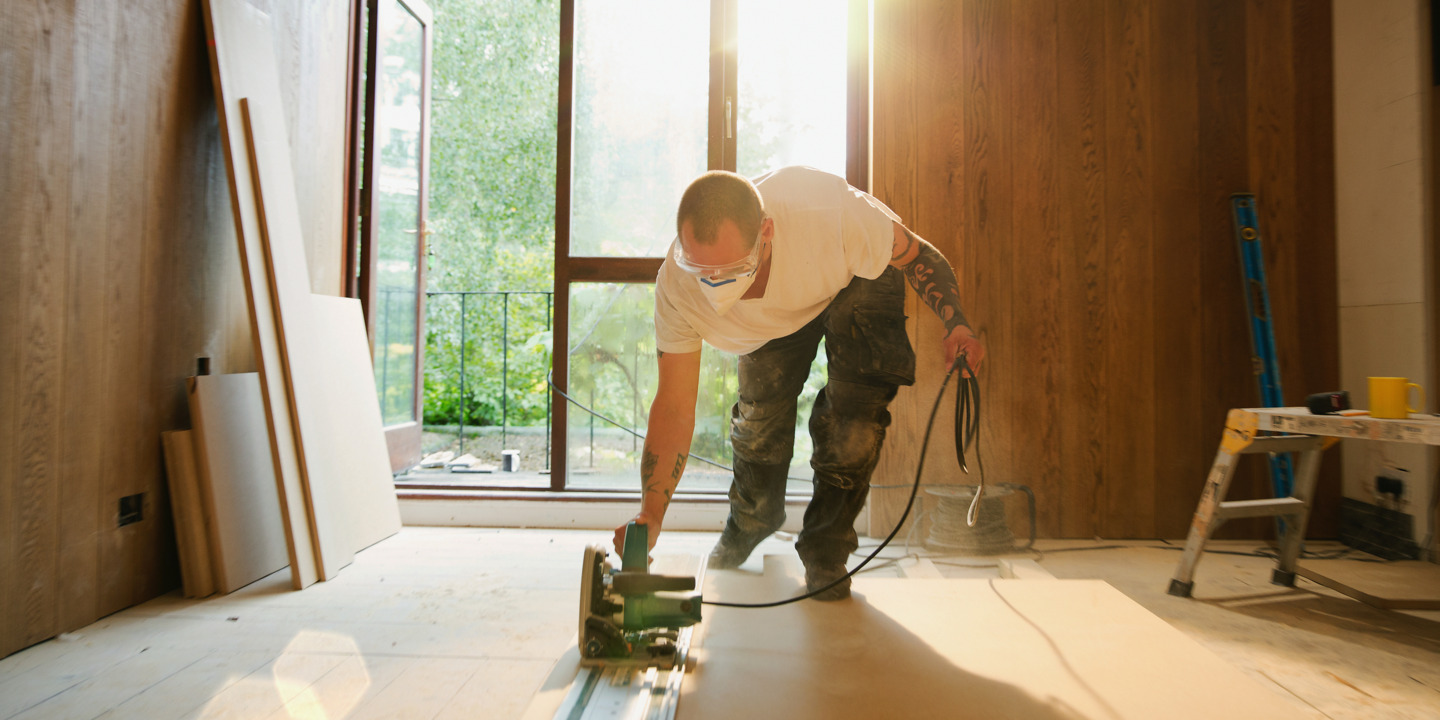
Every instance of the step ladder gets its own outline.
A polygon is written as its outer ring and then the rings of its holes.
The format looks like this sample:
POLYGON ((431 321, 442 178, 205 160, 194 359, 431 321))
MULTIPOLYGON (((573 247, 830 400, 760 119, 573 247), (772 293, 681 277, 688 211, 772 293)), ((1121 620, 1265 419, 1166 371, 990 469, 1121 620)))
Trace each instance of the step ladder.
POLYGON ((1207 479, 1188 534, 1181 561, 1168 589, 1169 595, 1191 597, 1194 571, 1206 544, 1218 527, 1228 520, 1238 518, 1273 516, 1282 521, 1277 566, 1272 575, 1273 584, 1293 587, 1322 452, 1338 442, 1339 438, 1307 435, 1260 435, 1258 414, 1252 410, 1234 409, 1229 412, 1220 447, 1207 479), (1282 454, 1300 452, 1300 461, 1295 483, 1288 494, 1270 499, 1231 501, 1225 499, 1240 455, 1259 453, 1282 454))

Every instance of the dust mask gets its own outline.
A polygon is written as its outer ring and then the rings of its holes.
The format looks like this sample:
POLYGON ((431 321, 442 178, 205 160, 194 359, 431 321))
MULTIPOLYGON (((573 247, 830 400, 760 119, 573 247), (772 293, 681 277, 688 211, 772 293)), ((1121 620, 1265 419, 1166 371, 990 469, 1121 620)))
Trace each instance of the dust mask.
POLYGON ((758 272, 752 272, 748 275, 737 278, 730 278, 723 281, 713 283, 709 278, 697 278, 702 293, 718 315, 725 315, 752 285, 758 272))

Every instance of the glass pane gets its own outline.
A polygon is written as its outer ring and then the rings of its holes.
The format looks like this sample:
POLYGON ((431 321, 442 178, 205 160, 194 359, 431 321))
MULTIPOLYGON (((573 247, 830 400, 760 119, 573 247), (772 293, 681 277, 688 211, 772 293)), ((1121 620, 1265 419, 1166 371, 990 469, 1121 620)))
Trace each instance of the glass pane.
POLYGON ((395 0, 384 0, 390 7, 382 8, 380 29, 376 121, 378 215, 375 371, 383 418, 386 426, 414 421, 417 329, 419 190, 423 30, 421 23, 395 0))
POLYGON ((661 256, 674 236, 674 211, 684 187, 706 169, 710 0, 608 0, 604 2, 577 2, 576 33, 571 254, 578 256, 661 256))
MULTIPOLYGON (((444 449, 476 455, 484 464, 500 466, 500 450, 517 449, 525 478, 548 487, 549 477, 533 474, 549 466, 549 397, 545 382, 549 365, 550 291, 553 287, 559 38, 559 0, 430 0, 434 12, 427 212, 427 248, 423 414, 426 430, 422 448, 427 452, 444 449)), ((465 482, 484 485, 508 484, 519 477, 512 473, 465 475, 465 482)))
MULTIPOLYGON (((656 386, 657 373, 653 319, 654 293, 653 285, 575 284, 571 290, 571 314, 570 395, 585 407, 571 406, 567 439, 569 475, 566 487, 578 489, 638 490, 639 464, 643 441, 629 430, 644 435, 656 386)), ((701 381, 692 453, 713 462, 690 458, 680 489, 684 492, 727 492, 731 481, 730 409, 738 393, 737 358, 705 346, 702 352, 701 381)), ((789 493, 809 493, 810 442, 805 420, 816 393, 824 381, 822 348, 817 375, 814 371, 802 397, 789 493)))
POLYGON ((844 177, 846 156, 846 79, 847 3, 834 0, 739 0, 737 154, 738 172, 750 178, 786 165, 809 165, 844 177))

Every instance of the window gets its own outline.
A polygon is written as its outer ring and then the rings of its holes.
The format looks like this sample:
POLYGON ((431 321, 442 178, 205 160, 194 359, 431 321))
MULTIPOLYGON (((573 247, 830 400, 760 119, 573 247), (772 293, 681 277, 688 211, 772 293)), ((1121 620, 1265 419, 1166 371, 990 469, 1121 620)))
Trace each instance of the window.
MULTIPOLYGON (((674 213, 681 192, 693 178, 709 168, 733 170, 752 177, 779 166, 803 164, 848 176, 853 185, 865 188, 865 129, 850 121, 867 115, 852 110, 866 105, 868 78, 850 76, 869 62, 855 62, 856 52, 867 58, 868 2, 821 0, 566 0, 562 12, 562 61, 556 252, 556 342, 555 378, 573 398, 620 425, 643 432, 654 389, 653 278, 674 236, 674 213)), ((569 470, 552 478, 554 489, 636 490, 642 440, 581 408, 557 406, 557 443, 551 466, 569 470)), ((727 464, 730 459, 729 410, 736 393, 736 359, 705 347, 693 453, 727 464)), ((793 492, 807 489, 809 442, 804 410, 823 381, 823 350, 808 382, 797 429, 793 492)), ((726 490, 730 473, 691 459, 682 490, 726 490)))
MULTIPOLYGON (((348 249, 353 293, 365 298, 386 414, 401 424, 418 409, 426 432, 405 454, 441 435, 460 438, 461 453, 475 425, 500 425, 499 448, 507 445, 507 423, 529 425, 548 415, 544 460, 527 453, 525 468, 550 468, 549 489, 635 490, 641 440, 655 386, 652 280, 674 236, 673 214, 683 188, 705 169, 729 169, 753 176, 783 165, 806 164, 846 176, 856 187, 867 188, 868 0, 431 0, 377 0, 358 23, 353 67, 357 147, 380 155, 350 172, 366 186, 352 188, 351 205, 364 217, 348 249), (606 419, 552 400, 544 377, 549 367, 556 385, 606 419), (415 367, 423 362, 424 393, 416 393, 415 367), (380 244, 394 234, 395 250, 380 244)), ((736 393, 736 359, 706 348, 694 452, 729 463, 729 408, 736 393)), ((725 490, 730 473, 692 460, 685 489, 725 490)), ((801 415, 792 477, 807 478, 809 438, 801 415)), ((471 487, 534 486, 499 475, 476 475, 471 487)), ((824 379, 822 352, 801 403, 806 408, 824 379)))

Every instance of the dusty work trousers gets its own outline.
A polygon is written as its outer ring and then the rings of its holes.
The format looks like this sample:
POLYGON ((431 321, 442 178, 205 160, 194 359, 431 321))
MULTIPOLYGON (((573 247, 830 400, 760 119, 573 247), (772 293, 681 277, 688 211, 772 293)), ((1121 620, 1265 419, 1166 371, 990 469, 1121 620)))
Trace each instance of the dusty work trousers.
POLYGON ((793 453, 797 403, 819 343, 823 336, 828 362, 828 381, 815 400, 809 423, 813 446, 814 491, 796 547, 807 568, 842 565, 859 544, 853 525, 866 499, 870 481, 891 418, 887 408, 900 386, 914 383, 915 356, 905 331, 904 284, 900 271, 889 267, 877 280, 855 278, 818 317, 791 335, 773 340, 739 359, 739 401, 733 406, 731 424, 735 476, 730 493, 731 508, 726 533, 739 538, 758 540, 778 529, 783 522, 786 479, 793 453))

